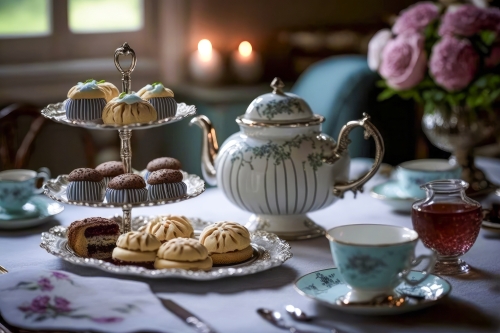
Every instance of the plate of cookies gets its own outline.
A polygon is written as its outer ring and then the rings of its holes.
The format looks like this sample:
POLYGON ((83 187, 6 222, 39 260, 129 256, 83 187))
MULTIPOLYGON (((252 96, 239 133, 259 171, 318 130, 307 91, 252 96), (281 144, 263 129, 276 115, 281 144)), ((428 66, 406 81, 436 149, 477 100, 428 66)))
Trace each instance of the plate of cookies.
POLYGON ((110 219, 99 217, 88 218, 74 222, 68 227, 57 226, 42 234, 41 247, 51 254, 73 264, 96 268, 108 272, 124 275, 133 275, 152 278, 182 278, 194 280, 212 280, 232 276, 249 275, 281 265, 292 256, 290 245, 274 234, 263 231, 250 232, 239 223, 225 221, 214 223, 195 218, 172 215, 138 216, 132 220, 132 231, 124 234, 120 232, 121 217, 117 216, 110 219))
POLYGON ((92 207, 139 207, 168 204, 194 198, 205 191, 205 183, 199 176, 181 171, 181 164, 177 159, 170 157, 160 157, 149 162, 146 169, 140 172, 125 173, 122 161, 111 161, 103 163, 95 168, 77 168, 67 175, 62 175, 50 180, 43 186, 45 195, 52 199, 66 204, 81 205, 92 207))
POLYGON ((120 93, 112 83, 89 79, 83 82, 79 82, 69 90, 65 101, 54 104, 50 104, 41 111, 42 115, 47 118, 63 124, 88 128, 109 130, 128 129, 147 129, 178 121, 196 114, 196 106, 179 103, 174 99, 174 93, 160 82, 149 84, 139 90, 130 94, 120 93))

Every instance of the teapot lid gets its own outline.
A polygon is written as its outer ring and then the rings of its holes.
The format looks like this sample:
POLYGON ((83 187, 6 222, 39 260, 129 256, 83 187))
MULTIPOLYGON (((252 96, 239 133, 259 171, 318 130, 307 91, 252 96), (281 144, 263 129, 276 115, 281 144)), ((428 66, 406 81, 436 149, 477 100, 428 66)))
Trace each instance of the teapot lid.
POLYGON ((316 118, 308 104, 300 97, 292 93, 287 93, 283 91, 285 85, 280 78, 276 77, 270 85, 273 89, 272 93, 263 94, 256 98, 251 102, 242 118, 249 121, 267 124, 272 124, 306 122, 316 118))

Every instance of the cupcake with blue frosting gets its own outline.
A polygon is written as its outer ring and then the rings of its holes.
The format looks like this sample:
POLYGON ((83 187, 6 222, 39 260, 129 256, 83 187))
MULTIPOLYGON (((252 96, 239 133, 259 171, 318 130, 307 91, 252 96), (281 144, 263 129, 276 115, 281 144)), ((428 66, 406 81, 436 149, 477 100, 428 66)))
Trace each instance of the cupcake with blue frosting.
POLYGON ((106 104, 102 113, 102 119, 105 124, 111 124, 124 125, 140 123, 146 123, 157 120, 157 112, 151 104, 135 94, 127 94, 123 91, 118 97, 114 98, 106 104))
POLYGON ((78 84, 70 89, 67 96, 68 98, 64 104, 67 119, 71 120, 88 121, 96 121, 102 119, 102 112, 107 102, 118 95, 118 89, 113 84, 105 82, 104 80, 98 82, 92 79, 90 79, 84 82, 78 82, 78 84))
POLYGON ((176 116, 177 108, 177 103, 174 98, 174 93, 169 89, 164 87, 162 83, 156 82, 150 85, 147 85, 138 91, 136 94, 143 99, 151 103, 158 113, 158 119, 162 119, 176 116))

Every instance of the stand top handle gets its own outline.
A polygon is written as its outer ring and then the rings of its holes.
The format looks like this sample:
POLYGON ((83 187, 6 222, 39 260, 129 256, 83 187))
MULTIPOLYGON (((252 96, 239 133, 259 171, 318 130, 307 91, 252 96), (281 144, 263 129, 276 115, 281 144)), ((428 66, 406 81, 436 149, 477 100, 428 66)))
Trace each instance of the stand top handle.
POLYGON ((115 65, 118 70, 122 75, 122 90, 128 94, 130 94, 131 90, 131 72, 135 69, 137 62, 135 51, 129 46, 126 41, 122 46, 116 49, 114 55, 114 61, 115 65), (119 62, 119 56, 126 56, 131 55, 132 59, 130 67, 126 71, 122 68, 119 62))

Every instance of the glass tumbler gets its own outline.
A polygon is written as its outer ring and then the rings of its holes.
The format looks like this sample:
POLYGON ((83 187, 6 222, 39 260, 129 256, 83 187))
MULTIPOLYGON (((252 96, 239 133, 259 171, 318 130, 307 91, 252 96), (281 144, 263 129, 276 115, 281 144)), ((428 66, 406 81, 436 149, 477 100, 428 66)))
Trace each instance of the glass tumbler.
POLYGON ((459 258, 473 246, 479 233, 482 221, 481 204, 467 197, 465 191, 468 187, 468 183, 458 179, 432 181, 420 187, 426 191, 426 198, 415 202, 412 207, 412 220, 414 229, 419 235, 425 246, 436 252, 437 259, 434 272, 443 275, 453 275, 467 273, 470 269, 469 265, 459 258))

